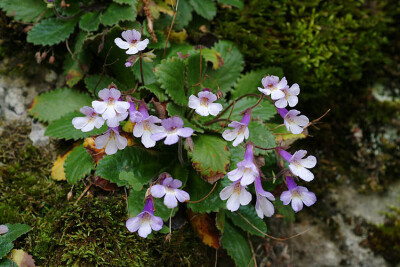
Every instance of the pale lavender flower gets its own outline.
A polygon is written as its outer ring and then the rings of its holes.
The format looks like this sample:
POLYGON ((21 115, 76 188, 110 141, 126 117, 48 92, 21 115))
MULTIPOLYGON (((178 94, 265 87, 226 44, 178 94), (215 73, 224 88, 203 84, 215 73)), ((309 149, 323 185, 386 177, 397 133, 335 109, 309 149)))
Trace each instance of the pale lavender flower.
POLYGON ((163 225, 163 221, 160 217, 154 216, 154 205, 153 200, 150 196, 147 200, 142 212, 135 217, 128 219, 126 223, 126 227, 130 232, 134 232, 138 231, 139 236, 146 238, 150 234, 152 230, 157 231, 161 230, 163 225))
POLYGON ((253 150, 254 146, 250 143, 248 143, 246 149, 244 160, 237 163, 237 168, 227 173, 228 178, 232 181, 236 181, 240 179, 241 186, 245 186, 250 184, 253 183, 257 176, 259 176, 259 172, 256 166, 253 161, 253 150))
POLYGON ((275 197, 269 192, 265 191, 262 186, 260 176, 258 176, 255 180, 255 186, 257 199, 255 207, 257 215, 262 219, 264 218, 264 214, 267 217, 271 217, 274 213, 274 207, 272 203, 269 201, 274 201, 275 197))
POLYGON ((314 179, 314 177, 313 173, 309 170, 307 169, 311 168, 315 167, 315 166, 317 162, 316 158, 313 156, 309 156, 306 158, 304 158, 307 153, 307 151, 306 150, 302 150, 296 151, 293 155, 293 156, 288 152, 280 148, 276 150, 278 151, 278 152, 288 163, 289 161, 289 168, 292 173, 302 179, 308 182, 314 179))
POLYGON ((145 103, 141 102, 139 105, 139 111, 135 111, 131 112, 130 120, 135 123, 136 123, 133 130, 133 135, 138 138, 141 137, 141 141, 146 148, 155 147, 156 141, 151 138, 152 135, 163 131, 163 127, 155 124, 157 123, 161 123, 160 119, 153 115, 149 116, 145 103))
POLYGON ((290 88, 286 87, 283 91, 285 95, 285 96, 281 98, 275 102, 275 106, 278 108, 284 108, 289 104, 290 107, 292 107, 296 106, 298 102, 298 98, 297 96, 299 95, 300 91, 299 85, 295 83, 290 88))
POLYGON ((162 198, 164 195, 164 205, 170 208, 174 208, 178 205, 178 201, 180 202, 184 202, 190 199, 189 194, 185 191, 177 188, 182 187, 182 182, 177 179, 173 179, 168 173, 164 173, 160 175, 166 176, 165 177, 160 184, 154 185, 151 188, 151 195, 156 198, 162 198))
POLYGON ((80 109, 81 114, 87 115, 84 117, 77 117, 73 118, 72 122, 73 126, 77 129, 79 129, 83 132, 87 132, 91 131, 95 128, 94 127, 98 128, 98 129, 102 127, 105 121, 102 117, 99 117, 99 114, 95 112, 96 111, 92 108, 87 106, 85 106, 80 109))
POLYGON ((210 114, 214 116, 216 116, 223 108, 221 104, 219 103, 212 103, 217 100, 217 96, 210 91, 211 90, 207 88, 203 90, 203 91, 199 93, 197 98, 194 94, 189 97, 189 101, 188 106, 193 109, 195 109, 196 113, 202 116, 207 116, 210 114))
POLYGON ((246 190, 246 186, 242 186, 239 180, 224 188, 219 194, 221 199, 224 200, 228 199, 227 204, 227 209, 233 212, 239 209, 240 205, 245 205, 249 204, 252 198, 252 197, 251 193, 246 190))
POLYGON ((312 205, 316 202, 316 195, 312 192, 311 192, 305 187, 301 186, 297 186, 295 182, 294 183, 293 178, 288 176, 289 177, 286 177, 287 184, 289 191, 285 191, 281 193, 280 199, 283 203, 284 205, 288 205, 291 201, 291 205, 294 211, 297 212, 303 209, 303 203, 308 207, 312 205))
POLYGON ((0 225, 0 235, 7 233, 9 230, 10 229, 6 226, 8 225, 0 225))
POLYGON ((115 154, 118 150, 122 150, 126 147, 128 143, 127 139, 119 134, 118 127, 114 127, 116 128, 109 128, 106 133, 95 138, 95 147, 98 149, 105 149, 105 153, 108 155, 115 154))
POLYGON ((177 143, 179 139, 179 136, 186 138, 191 136, 193 133, 193 129, 186 127, 183 128, 183 121, 179 116, 175 116, 167 119, 163 119, 161 123, 163 127, 162 132, 156 133, 152 135, 151 134, 151 139, 155 140, 153 141, 158 141, 166 137, 164 144, 169 145, 171 145, 177 143))
POLYGON ((258 90, 266 95, 271 95, 271 99, 273 100, 277 100, 282 98, 286 95, 285 94, 282 90, 283 90, 289 87, 287 85, 287 81, 285 77, 283 77, 281 81, 279 81, 279 77, 275 76, 273 76, 267 75, 269 76, 265 76, 262 80, 262 84, 264 88, 258 88, 258 90))
POLYGON ((284 120, 284 123, 288 131, 292 132, 294 134, 299 134, 303 132, 303 128, 308 125, 309 121, 309 119, 304 115, 298 116, 300 113, 300 111, 294 109, 289 111, 287 109, 283 108, 277 108, 278 112, 284 120))
POLYGON ((224 131, 222 135, 225 140, 230 141, 234 140, 233 144, 232 145, 236 147, 238 145, 243 142, 244 139, 248 139, 249 135, 249 132, 248 125, 250 121, 251 117, 251 109, 247 109, 249 110, 246 110, 241 122, 234 121, 229 124, 228 127, 232 127, 234 129, 228 129, 224 131))
POLYGON ((149 42, 148 38, 140 42, 141 36, 140 32, 137 31, 133 29, 134 30, 130 30, 124 31, 122 33, 123 40, 120 38, 116 38, 114 41, 117 46, 122 49, 127 49, 126 54, 130 54, 130 55, 138 53, 140 51, 144 50, 147 46, 149 42))
MULTIPOLYGON (((105 88, 99 92, 99 97, 104 101, 92 101, 92 105, 94 109, 98 114, 102 114, 103 119, 111 121, 111 125, 115 125, 115 123, 120 118, 115 118, 119 112, 120 115, 127 116, 127 114, 125 114, 129 108, 129 103, 124 101, 118 101, 121 95, 120 91, 114 88, 109 89, 105 88)), ((109 127, 115 127, 119 125, 114 126, 109 127)))

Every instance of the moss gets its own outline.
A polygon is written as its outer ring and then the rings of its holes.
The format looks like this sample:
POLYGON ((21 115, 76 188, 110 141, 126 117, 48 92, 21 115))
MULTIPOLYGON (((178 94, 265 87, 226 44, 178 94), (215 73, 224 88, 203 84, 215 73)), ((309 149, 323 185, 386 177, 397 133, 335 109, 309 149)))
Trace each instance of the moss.
POLYGON ((109 193, 93 187, 89 192, 88 196, 82 198, 77 205, 73 204, 85 187, 81 182, 73 188, 74 195, 70 201, 67 200, 67 195, 71 188, 67 183, 54 181, 49 178, 52 163, 54 156, 51 149, 39 149, 32 146, 28 137, 30 130, 30 126, 20 123, 2 124, 3 130, 0 137, 0 178, 0 222, 16 223, 21 222, 31 226, 33 230, 15 243, 16 247, 21 248, 30 253, 38 265, 49 266, 63 266, 67 265, 88 266, 98 265, 119 266, 207 266, 209 262, 208 254, 214 253, 197 238, 188 223, 181 229, 173 232, 171 242, 165 242, 165 234, 156 234, 150 239, 143 239, 127 231, 125 227, 126 215, 126 206, 123 192, 118 191, 109 193))
POLYGON ((371 231, 369 233, 367 241, 368 246, 377 254, 381 255, 389 262, 393 264, 397 264, 400 260, 400 207, 391 207, 391 210, 385 214, 385 223, 380 225, 373 226, 371 231))

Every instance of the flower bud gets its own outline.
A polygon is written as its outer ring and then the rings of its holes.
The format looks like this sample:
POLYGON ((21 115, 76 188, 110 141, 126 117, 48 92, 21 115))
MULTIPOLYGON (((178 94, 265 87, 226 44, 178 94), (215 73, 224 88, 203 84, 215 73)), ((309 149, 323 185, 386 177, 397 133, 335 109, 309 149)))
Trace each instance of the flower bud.
POLYGON ((218 89, 217 94, 216 92, 217 99, 221 99, 223 96, 223 92, 222 91, 218 89))
POLYGON ((41 55, 41 59, 44 60, 47 56, 47 52, 43 52, 41 55))
POLYGON ((194 143, 191 137, 189 137, 185 139, 184 143, 184 147, 188 152, 192 152, 194 149, 194 143))
POLYGON ((49 61, 47 61, 51 64, 53 64, 55 61, 55 57, 54 56, 50 56, 49 61))
POLYGON ((40 64, 41 62, 42 61, 40 52, 36 52, 35 55, 35 57, 37 64, 40 64))

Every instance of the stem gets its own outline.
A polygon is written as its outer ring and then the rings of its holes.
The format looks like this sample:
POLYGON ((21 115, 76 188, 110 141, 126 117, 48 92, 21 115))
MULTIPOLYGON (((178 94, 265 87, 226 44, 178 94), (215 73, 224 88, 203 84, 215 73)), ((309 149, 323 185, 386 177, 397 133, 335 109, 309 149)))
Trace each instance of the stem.
POLYGON ((140 67, 140 72, 142 84, 143 86, 145 85, 144 82, 143 72, 142 63, 142 53, 140 50, 139 54, 140 58, 139 57, 140 67))
POLYGON ((201 51, 202 46, 200 44, 200 67, 199 76, 199 80, 196 91, 195 95, 197 95, 201 82, 202 70, 202 49, 201 51))
POLYGON ((165 59, 166 54, 166 50, 167 46, 171 31, 172 31, 172 29, 177 13, 178 6, 179 2, 179 0, 177 0, 176 7, 174 13, 173 19, 167 36, 166 42, 164 48, 163 59, 165 59))
POLYGON ((184 162, 182 154, 182 139, 183 138, 179 137, 178 146, 178 158, 182 166, 183 164, 184 166, 184 162))
POLYGON ((217 183, 215 183, 212 189, 206 196, 199 200, 195 201, 191 201, 189 200, 184 202, 191 203, 198 203, 203 201, 210 196, 215 189, 217 185, 217 183))

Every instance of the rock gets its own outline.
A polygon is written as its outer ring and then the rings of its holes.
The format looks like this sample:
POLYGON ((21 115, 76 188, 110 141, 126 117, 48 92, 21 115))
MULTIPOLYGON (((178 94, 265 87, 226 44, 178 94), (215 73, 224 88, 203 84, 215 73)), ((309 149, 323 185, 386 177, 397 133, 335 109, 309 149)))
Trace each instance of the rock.
POLYGON ((41 147, 49 145, 50 141, 49 137, 44 135, 46 128, 40 123, 35 120, 32 120, 32 127, 31 132, 29 135, 29 137, 32 142, 34 146, 38 146, 41 147))

